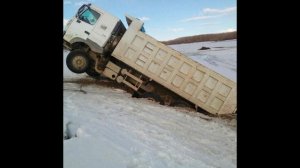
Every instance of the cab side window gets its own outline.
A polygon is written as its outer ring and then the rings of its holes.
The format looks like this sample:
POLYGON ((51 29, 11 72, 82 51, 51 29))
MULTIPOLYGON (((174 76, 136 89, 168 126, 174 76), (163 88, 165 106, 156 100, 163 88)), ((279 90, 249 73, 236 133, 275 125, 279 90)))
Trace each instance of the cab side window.
POLYGON ((100 16, 100 14, 95 11, 91 9, 88 9, 84 11, 79 17, 79 19, 89 24, 94 25, 97 21, 100 16))

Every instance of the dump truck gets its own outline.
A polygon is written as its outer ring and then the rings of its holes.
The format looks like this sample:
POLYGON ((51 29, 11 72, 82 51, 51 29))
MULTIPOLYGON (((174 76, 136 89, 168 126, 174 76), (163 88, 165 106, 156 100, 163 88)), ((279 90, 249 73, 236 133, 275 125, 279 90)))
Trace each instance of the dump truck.
POLYGON ((66 60, 67 67, 74 73, 86 73, 93 77, 104 76, 115 82, 130 88, 131 92, 134 97, 139 97, 150 98, 163 104, 172 106, 181 103, 194 107, 198 111, 202 111, 217 115, 222 114, 231 114, 236 113, 236 83, 222 75, 193 60, 179 52, 162 43, 145 33, 144 23, 140 19, 127 15, 125 15, 128 28, 126 28, 120 19, 98 7, 92 4, 84 4, 78 10, 76 14, 67 24, 64 31, 63 40, 64 47, 70 50, 66 60))

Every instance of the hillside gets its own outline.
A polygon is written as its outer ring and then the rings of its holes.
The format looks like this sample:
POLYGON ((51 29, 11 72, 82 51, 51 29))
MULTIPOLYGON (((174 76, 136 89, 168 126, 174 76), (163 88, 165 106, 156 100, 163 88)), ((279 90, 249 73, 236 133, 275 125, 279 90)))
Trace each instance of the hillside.
POLYGON ((163 41, 161 42, 167 45, 177 44, 190 43, 206 41, 220 41, 225 40, 236 39, 237 37, 237 33, 236 31, 234 32, 222 33, 214 34, 210 34, 198 35, 192 36, 182 37, 167 41, 163 41))

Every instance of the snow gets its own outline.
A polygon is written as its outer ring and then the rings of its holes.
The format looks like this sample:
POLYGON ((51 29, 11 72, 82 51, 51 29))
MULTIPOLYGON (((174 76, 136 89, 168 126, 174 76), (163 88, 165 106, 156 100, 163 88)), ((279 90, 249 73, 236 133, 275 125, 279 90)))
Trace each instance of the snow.
MULTIPOLYGON (((236 167, 236 120, 228 121, 217 117, 212 118, 188 108, 163 106, 149 100, 143 99, 132 98, 130 94, 120 89, 102 86, 93 84, 85 85, 69 82, 80 79, 93 80, 85 74, 75 74, 69 71, 64 62, 64 136, 68 138, 64 140, 64 168, 123 168, 178 168, 184 167, 195 168, 218 167, 231 168, 236 167)), ((193 43, 173 46, 192 54, 196 48, 201 48, 199 43, 193 43)), ((232 41, 226 42, 217 42, 224 46, 231 46, 232 41)), ((216 58, 223 55, 214 50, 211 54, 218 53, 216 58)), ((205 46, 219 45, 208 42, 205 46)), ((217 66, 222 66, 228 64, 221 64, 222 58, 217 66)), ((224 54, 224 60, 231 57, 224 54)), ((64 50, 64 60, 68 52, 64 50)), ((227 55, 231 52, 225 50, 227 55)))

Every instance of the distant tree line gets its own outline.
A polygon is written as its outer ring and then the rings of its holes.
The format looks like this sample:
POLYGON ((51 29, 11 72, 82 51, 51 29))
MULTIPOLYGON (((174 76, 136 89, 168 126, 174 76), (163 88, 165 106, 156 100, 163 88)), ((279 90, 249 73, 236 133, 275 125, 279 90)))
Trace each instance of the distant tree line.
POLYGON ((215 34, 210 34, 198 35, 192 36, 182 37, 175 39, 167 41, 163 41, 161 42, 167 45, 178 44, 186 43, 190 43, 206 41, 220 41, 225 40, 236 39, 237 38, 237 34, 235 30, 234 32, 221 33, 215 34))

